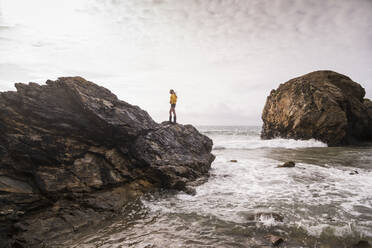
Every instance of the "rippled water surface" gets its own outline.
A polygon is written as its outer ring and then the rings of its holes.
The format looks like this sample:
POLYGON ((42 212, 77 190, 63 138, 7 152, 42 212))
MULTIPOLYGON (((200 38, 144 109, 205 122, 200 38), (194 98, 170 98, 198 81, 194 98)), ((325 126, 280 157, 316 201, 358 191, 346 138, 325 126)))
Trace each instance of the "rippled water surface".
POLYGON ((183 193, 161 192, 146 196, 139 200, 128 205, 122 217, 113 224, 79 240, 70 242, 71 247, 261 247, 270 246, 269 235, 278 235, 286 239, 281 247, 351 247, 360 240, 372 241, 372 146, 330 148, 316 140, 304 141, 287 140, 281 139, 264 141, 259 138, 260 127, 199 127, 199 130, 214 140, 214 148, 213 152, 216 156, 208 182, 196 188, 197 194, 192 196, 183 193), (296 162, 296 168, 276 168, 276 166, 291 159, 296 162), (236 159, 236 164, 229 161, 236 159))

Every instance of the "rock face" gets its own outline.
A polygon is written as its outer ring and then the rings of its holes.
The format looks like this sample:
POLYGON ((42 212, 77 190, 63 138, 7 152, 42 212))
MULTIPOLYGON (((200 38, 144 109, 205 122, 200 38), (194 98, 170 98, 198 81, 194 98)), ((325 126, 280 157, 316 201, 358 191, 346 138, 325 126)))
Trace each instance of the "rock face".
POLYGON ((0 247, 41 247, 45 245, 51 248, 54 241, 61 237, 67 238, 75 232, 98 224, 121 210, 128 200, 143 192, 159 187, 187 191, 188 184, 207 175, 214 157, 211 153, 212 141, 190 125, 156 124, 149 115, 138 107, 119 100, 108 90, 80 77, 67 77, 52 81, 48 81, 42 86, 34 83, 24 84, 16 84, 17 92, 0 92, 0 247))
POLYGON ((277 90, 272 90, 268 97, 263 111, 262 118, 264 123, 262 129, 261 138, 268 139, 279 137, 298 139, 309 139, 313 138, 326 143, 331 146, 346 145, 362 141, 367 141, 372 140, 372 103, 369 99, 364 99, 365 91, 359 84, 353 81, 348 77, 332 71, 316 71, 291 80, 279 86, 277 90))

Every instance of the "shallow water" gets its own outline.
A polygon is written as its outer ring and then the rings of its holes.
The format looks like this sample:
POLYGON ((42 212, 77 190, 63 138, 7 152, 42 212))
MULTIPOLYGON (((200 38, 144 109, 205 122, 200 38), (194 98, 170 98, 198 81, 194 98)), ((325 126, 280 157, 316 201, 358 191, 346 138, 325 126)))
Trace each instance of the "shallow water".
POLYGON ((328 148, 325 144, 314 140, 306 141, 285 140, 281 139, 264 141, 259 138, 260 127, 199 127, 200 130, 214 140, 214 148, 213 152, 216 156, 208 182, 196 188, 197 194, 192 196, 183 193, 161 192, 143 197, 140 201, 128 205, 124 215, 112 224, 91 235, 69 242, 70 247, 263 247, 270 244, 266 235, 275 234, 284 238, 283 247, 349 247, 361 240, 372 240, 372 146, 328 148), (291 159, 296 162, 296 168, 277 168, 275 166, 291 159), (237 163, 229 162, 235 158, 237 163))

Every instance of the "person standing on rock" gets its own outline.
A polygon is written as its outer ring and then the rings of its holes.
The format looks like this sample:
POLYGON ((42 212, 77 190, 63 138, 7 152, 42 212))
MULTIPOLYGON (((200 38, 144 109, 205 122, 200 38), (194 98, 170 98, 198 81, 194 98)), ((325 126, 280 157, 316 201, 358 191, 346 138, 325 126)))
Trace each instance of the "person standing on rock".
POLYGON ((176 113, 175 109, 177 100, 177 96, 174 90, 172 88, 170 91, 171 96, 170 97, 170 101, 171 107, 169 111, 169 122, 172 122, 172 114, 173 112, 174 119, 174 123, 176 123, 176 113))

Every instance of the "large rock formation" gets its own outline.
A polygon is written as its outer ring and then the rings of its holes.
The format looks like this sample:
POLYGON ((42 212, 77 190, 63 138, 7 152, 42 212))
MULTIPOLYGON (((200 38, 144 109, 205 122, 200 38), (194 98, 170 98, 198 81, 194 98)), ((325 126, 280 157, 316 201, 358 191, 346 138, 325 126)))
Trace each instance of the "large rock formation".
POLYGON ((188 185, 207 175, 214 157, 211 153, 212 141, 190 125, 156 124, 146 112, 137 107, 120 100, 108 90, 78 77, 68 77, 48 82, 42 86, 34 83, 24 84, 16 84, 17 92, 0 92, 0 247, 6 247, 11 243, 15 247, 43 247, 52 247, 60 237, 66 238, 85 227, 91 227, 119 212, 128 201, 140 193, 155 188, 164 188, 188 191, 188 185))
POLYGON ((262 138, 267 139, 278 137, 300 139, 309 139, 313 138, 324 142, 331 146, 352 144, 361 141, 365 141, 372 140, 372 103, 369 99, 364 99, 365 91, 359 84, 353 81, 348 77, 332 71, 316 71, 291 80, 279 86, 277 90, 272 90, 268 97, 263 111, 262 118, 264 122, 261 135, 262 138))

